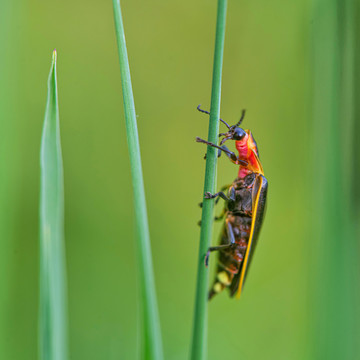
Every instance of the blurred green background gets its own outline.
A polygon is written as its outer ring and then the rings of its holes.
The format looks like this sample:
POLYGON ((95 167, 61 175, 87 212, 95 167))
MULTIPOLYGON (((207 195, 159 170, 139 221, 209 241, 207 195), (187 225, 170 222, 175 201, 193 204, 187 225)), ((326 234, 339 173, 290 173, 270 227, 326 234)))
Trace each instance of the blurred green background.
MULTIPOLYGON (((69 295, 70 351, 71 359, 135 359, 138 353, 137 286, 132 196, 119 71, 111 1, 1 1, 0 10, 0 39, 2 46, 0 61, 0 117, 0 234, 1 238, 0 259, 0 359, 37 359, 39 158, 40 140, 46 97, 46 83, 53 49, 57 48, 60 115, 65 182, 65 227, 69 295)), ((241 301, 230 300, 226 294, 217 297, 209 305, 209 359, 233 358, 246 359, 304 359, 311 350, 311 275, 309 255, 314 238, 309 226, 312 172, 314 158, 310 111, 310 40, 311 10, 310 1, 260 1, 229 1, 225 44, 221 114, 229 124, 237 121, 244 107, 247 111, 243 127, 250 128, 256 139, 269 185, 267 212, 259 244, 241 301)), ((122 1, 122 7, 137 114, 159 307, 166 359, 178 360, 188 358, 192 325, 199 233, 200 208, 196 205, 202 200, 205 147, 195 142, 195 136, 207 137, 208 117, 195 111, 197 104, 209 110, 217 1, 134 1, 122 1)), ((226 158, 220 158, 218 170, 218 186, 232 182, 238 171, 226 158)), ((222 226, 217 224, 214 231, 214 243, 222 226)))

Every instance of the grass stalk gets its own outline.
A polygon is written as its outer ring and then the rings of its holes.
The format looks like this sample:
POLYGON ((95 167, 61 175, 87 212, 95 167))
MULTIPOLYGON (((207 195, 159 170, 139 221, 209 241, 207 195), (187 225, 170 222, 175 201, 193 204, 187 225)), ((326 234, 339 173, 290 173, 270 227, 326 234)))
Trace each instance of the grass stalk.
MULTIPOLYGON (((207 336, 207 311, 209 272, 204 263, 205 256, 211 241, 213 225, 213 216, 214 200, 204 199, 202 210, 200 240, 198 262, 198 269, 194 315, 191 355, 191 360, 201 360, 206 358, 207 336)), ((218 140, 221 94, 221 83, 224 46, 227 0, 218 0, 217 17, 214 58, 210 115, 209 122, 208 141, 217 144, 218 140)), ((208 146, 207 150, 204 188, 204 192, 210 192, 214 194, 216 187, 217 152, 215 148, 208 146)))
POLYGON ((351 182, 353 171, 351 160, 352 134, 354 123, 354 49, 355 29, 353 15, 353 0, 336 1, 315 0, 314 4, 313 23, 313 122, 315 139, 314 146, 315 161, 313 178, 315 183, 313 196, 316 216, 314 244, 315 264, 313 270, 314 281, 312 290, 314 307, 313 358, 340 359, 349 359, 358 358, 355 354, 358 350, 358 314, 354 313, 356 306, 355 297, 359 287, 357 278, 359 259, 354 219, 351 209, 352 196, 351 189, 351 182))
POLYGON ((57 55, 54 49, 48 81, 48 91, 44 122, 41 143, 40 159, 41 171, 40 204, 40 295, 39 326, 40 360, 66 360, 68 356, 67 333, 67 309, 66 274, 64 235, 64 198, 63 169, 60 138, 59 113, 58 100, 56 67, 57 55))
POLYGON ((162 342, 156 296, 151 251, 149 230, 146 205, 140 151, 135 108, 130 73, 121 9, 119 0, 113 0, 113 5, 116 35, 118 48, 125 116, 127 139, 130 160, 132 181, 134 197, 135 216, 137 235, 137 251, 139 280, 141 295, 140 299, 142 327, 142 359, 159 360, 163 358, 162 342))

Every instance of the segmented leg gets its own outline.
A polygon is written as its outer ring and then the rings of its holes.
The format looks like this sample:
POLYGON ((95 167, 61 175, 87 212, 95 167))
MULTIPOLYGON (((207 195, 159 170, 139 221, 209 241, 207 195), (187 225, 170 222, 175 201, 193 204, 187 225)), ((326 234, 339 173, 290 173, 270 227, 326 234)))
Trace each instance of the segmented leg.
MULTIPOLYGON (((232 280, 233 276, 230 272, 225 269, 222 271, 218 272, 216 279, 209 292, 208 298, 209 300, 216 294, 222 291, 226 287, 230 285, 232 280)), ((206 266, 207 264, 209 255, 211 251, 222 250, 231 247, 235 242, 235 238, 233 228, 230 222, 228 220, 226 223, 227 234, 227 238, 230 243, 228 244, 219 245, 214 247, 209 248, 207 255, 206 262, 206 266)))
POLYGON ((239 158, 236 154, 228 149, 225 145, 221 146, 221 147, 217 145, 202 139, 198 137, 196 137, 196 142, 198 142, 203 143, 216 148, 226 153, 226 154, 229 158, 234 164, 241 164, 245 166, 248 164, 247 161, 240 159, 239 158))
POLYGON ((200 137, 196 137, 196 142, 198 142, 203 143, 216 148, 220 150, 221 151, 225 152, 232 162, 237 163, 238 158, 235 153, 230 151, 230 150, 223 148, 217 145, 202 139, 200 137))
POLYGON ((205 266, 208 267, 208 263, 210 254, 211 252, 225 249, 231 247, 235 242, 235 237, 233 229, 231 223, 228 221, 226 221, 226 226, 229 243, 215 246, 209 248, 205 257, 205 266))
POLYGON ((227 197, 223 191, 221 191, 215 194, 211 194, 210 192, 206 192, 204 196, 205 199, 211 199, 218 198, 217 200, 217 202, 219 198, 221 198, 228 202, 237 200, 236 199, 235 192, 235 188, 233 187, 231 187, 229 197, 227 197))
MULTIPOLYGON (((222 186, 220 190, 220 191, 224 191, 223 192, 231 187, 232 184, 227 184, 229 185, 222 186)), ((218 203, 220 199, 220 197, 217 197, 215 201, 215 204, 219 204, 218 203)), ((201 202, 197 205, 201 208, 203 207, 203 202, 201 202)))

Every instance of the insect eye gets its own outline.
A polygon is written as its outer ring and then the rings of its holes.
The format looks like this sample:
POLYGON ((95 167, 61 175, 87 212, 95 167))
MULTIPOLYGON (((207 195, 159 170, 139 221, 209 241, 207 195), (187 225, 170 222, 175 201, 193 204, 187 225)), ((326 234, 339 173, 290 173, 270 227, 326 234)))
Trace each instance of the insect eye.
POLYGON ((236 140, 242 140, 246 134, 244 130, 240 128, 236 128, 234 131, 233 139, 236 140))

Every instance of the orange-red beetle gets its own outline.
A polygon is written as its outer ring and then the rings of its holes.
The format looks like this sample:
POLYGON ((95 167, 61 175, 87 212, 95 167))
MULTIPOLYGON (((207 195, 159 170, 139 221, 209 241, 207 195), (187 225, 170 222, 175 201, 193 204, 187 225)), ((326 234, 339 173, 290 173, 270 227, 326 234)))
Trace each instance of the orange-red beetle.
MULTIPOLYGON (((268 183, 264 175, 263 168, 260 161, 257 145, 250 130, 244 130, 239 127, 245 114, 243 110, 241 118, 237 124, 230 126, 223 120, 219 119, 227 126, 228 132, 218 135, 222 137, 219 146, 199 138, 195 140, 219 149, 219 156, 223 151, 235 165, 239 165, 238 175, 231 185, 223 188, 228 190, 226 195, 223 191, 214 194, 206 193, 204 199, 224 198, 225 202, 224 210, 221 216, 215 219, 226 219, 221 235, 220 244, 209 248, 205 261, 206 265, 211 251, 219 251, 216 276, 209 293, 209 299, 224 289, 229 288, 231 296, 240 297, 257 242, 264 215, 268 183), (228 140, 234 140, 238 155, 228 149, 224 144, 228 140)), ((202 110, 199 105, 197 110, 209 114, 209 112, 202 110)))

